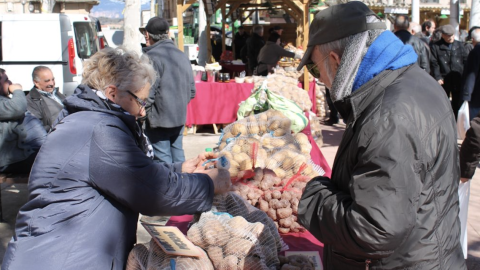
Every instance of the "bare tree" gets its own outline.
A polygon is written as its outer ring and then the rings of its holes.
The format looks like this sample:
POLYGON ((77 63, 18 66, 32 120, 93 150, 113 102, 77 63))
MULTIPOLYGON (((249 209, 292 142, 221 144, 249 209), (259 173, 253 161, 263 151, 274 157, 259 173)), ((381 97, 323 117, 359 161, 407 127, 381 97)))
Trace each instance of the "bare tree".
POLYGON ((141 41, 141 33, 139 32, 140 22, 140 17, 141 7, 140 0, 125 0, 124 25, 124 37, 123 44, 127 49, 132 50, 136 52, 140 55, 142 53, 141 50, 140 39, 141 41))

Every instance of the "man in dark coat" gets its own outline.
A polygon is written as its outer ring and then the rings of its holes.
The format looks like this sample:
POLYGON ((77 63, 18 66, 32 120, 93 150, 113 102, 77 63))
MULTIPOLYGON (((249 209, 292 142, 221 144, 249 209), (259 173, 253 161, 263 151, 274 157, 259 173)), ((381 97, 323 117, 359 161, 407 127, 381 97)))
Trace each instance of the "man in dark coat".
POLYGON ((394 30, 395 28, 395 35, 405 44, 411 45, 417 54, 418 57, 417 60, 418 65, 428 73, 430 73, 429 50, 427 46, 421 39, 417 37, 412 35, 409 31, 410 24, 407 16, 403 15, 398 15, 395 19, 394 30))
POLYGON ((462 84, 462 75, 465 62, 467 58, 467 54, 463 44, 459 41, 455 40, 455 30, 453 26, 449 25, 442 25, 441 30, 442 38, 431 45, 431 56, 430 60, 432 72, 432 75, 444 89, 447 96, 451 98, 451 104, 456 120, 462 101, 462 92, 461 88, 462 84))
POLYGON ((250 36, 245 31, 243 26, 241 26, 238 28, 238 32, 237 32, 234 37, 235 53, 235 58, 238 59, 242 59, 241 52, 242 49, 245 45, 247 40, 250 36))
POLYGON ((45 139, 47 134, 43 128, 41 122, 27 111, 27 103, 24 92, 19 84, 11 84, 4 70, 0 68, 0 172, 5 173, 29 173, 38 152, 45 139))
POLYGON ((475 172, 480 160, 480 116, 478 114, 470 121, 471 127, 467 130, 465 138, 462 143, 460 150, 460 180, 465 183, 474 177, 475 172))
POLYGON ((336 155, 330 179, 325 177, 317 177, 310 181, 305 188, 298 207, 298 220, 317 238, 324 243, 323 263, 326 270, 400 269, 465 270, 466 266, 460 244, 460 223, 458 217, 458 182, 459 177, 458 150, 456 143, 456 125, 449 103, 440 86, 416 64, 417 57, 411 46, 405 46, 391 31, 385 31, 386 25, 364 4, 358 0, 330 7, 317 13, 310 26, 308 47, 299 68, 305 66, 330 89, 333 102, 346 122, 346 129, 336 155))
POLYGON ((50 131, 54 124, 58 115, 63 108, 63 103, 65 96, 58 91, 58 88, 55 88, 55 79, 52 72, 48 67, 42 66, 36 66, 32 73, 32 78, 34 83, 34 87, 30 91, 27 97, 28 110, 40 120, 41 120, 46 131, 50 131))
POLYGON ((154 17, 149 20, 145 29, 147 44, 144 51, 150 58, 157 73, 157 81, 152 87, 149 99, 151 103, 147 108, 146 133, 151 142, 154 149, 155 159, 161 162, 171 163, 174 162, 181 162, 185 160, 183 145, 183 133, 186 120, 187 106, 191 99, 195 97, 196 89, 190 62, 185 54, 177 48, 173 42, 169 37, 169 24, 164 18, 154 17))
POLYGON ((473 119, 480 111, 480 29, 475 29, 471 34, 472 38, 473 50, 469 53, 467 61, 464 69, 463 78, 463 100, 469 102, 470 119, 473 119))
POLYGON ((257 59, 261 49, 264 46, 265 42, 263 38, 263 35, 264 31, 263 26, 259 25, 255 25, 253 28, 253 32, 252 36, 247 39, 246 43, 247 65, 247 73, 251 75, 254 71, 255 69, 258 65, 258 61, 257 59))

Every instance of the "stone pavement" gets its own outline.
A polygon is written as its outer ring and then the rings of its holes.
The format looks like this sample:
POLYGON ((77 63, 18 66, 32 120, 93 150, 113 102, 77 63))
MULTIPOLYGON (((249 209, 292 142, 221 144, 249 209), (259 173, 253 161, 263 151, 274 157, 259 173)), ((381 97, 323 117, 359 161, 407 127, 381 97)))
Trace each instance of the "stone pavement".
MULTIPOLYGON (((26 184, 2 184, 1 187, 4 216, 4 221, 0 222, 0 264, 8 242, 12 236, 15 218, 19 208, 27 201, 28 195, 26 184)), ((480 169, 478 169, 471 184, 471 191, 468 215, 468 243, 469 247, 467 265, 469 270, 480 270, 480 169)), ((184 138, 184 147, 187 160, 201 153, 205 148, 214 147, 220 136, 213 134, 213 129, 208 126, 203 126, 195 135, 190 134, 184 138)), ((332 127, 328 126, 323 126, 324 145, 321 150, 331 167, 344 130, 344 125, 339 124, 332 127)), ((139 242, 147 242, 150 238, 148 234, 139 226, 137 237, 139 242)), ((164 223, 167 218, 156 218, 153 221, 164 223)), ((142 218, 152 221, 149 217, 142 218)))

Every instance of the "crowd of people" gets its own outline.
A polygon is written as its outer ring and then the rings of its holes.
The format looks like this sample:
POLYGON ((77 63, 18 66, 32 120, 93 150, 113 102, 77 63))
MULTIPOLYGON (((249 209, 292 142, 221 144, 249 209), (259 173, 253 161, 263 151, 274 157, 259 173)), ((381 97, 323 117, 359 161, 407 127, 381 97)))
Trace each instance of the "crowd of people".
MULTIPOLYGON (((479 75, 480 29, 471 30, 472 48, 454 39, 455 30, 450 24, 435 28, 435 23, 411 24, 406 16, 396 17, 394 33, 387 31, 385 23, 362 2, 354 1, 327 8, 317 13, 310 26, 308 46, 298 68, 306 67, 314 77, 326 85, 332 103, 347 125, 335 159, 331 177, 316 177, 307 184, 298 207, 298 221, 324 244, 323 269, 466 269, 460 244, 460 222, 458 218, 458 183, 472 178, 480 152, 480 117, 473 118, 480 110, 479 75), (460 153, 457 146, 456 113, 463 100, 469 101, 473 127, 468 132, 460 153)), ((0 70, 0 172, 29 172, 29 199, 18 214, 14 234, 3 260, 2 269, 92 269, 124 269, 128 254, 135 243, 136 228, 139 214, 154 215, 179 215, 200 213, 211 209, 214 194, 229 192, 231 181, 227 169, 203 168, 204 161, 216 157, 216 153, 205 153, 186 161, 182 141, 187 105, 196 93, 190 62, 169 37, 169 24, 164 18, 152 17, 145 28, 146 45, 141 56, 122 47, 102 49, 84 63, 83 79, 72 96, 65 97, 56 89, 54 75, 48 67, 38 66, 32 72, 33 88, 25 95, 21 85, 10 82, 6 70, 0 70)), ((237 53, 244 55, 250 73, 268 75, 281 57, 301 58, 282 48, 282 27, 273 28, 266 43, 263 38, 264 26, 255 25, 250 37, 241 28, 235 40, 237 53)))

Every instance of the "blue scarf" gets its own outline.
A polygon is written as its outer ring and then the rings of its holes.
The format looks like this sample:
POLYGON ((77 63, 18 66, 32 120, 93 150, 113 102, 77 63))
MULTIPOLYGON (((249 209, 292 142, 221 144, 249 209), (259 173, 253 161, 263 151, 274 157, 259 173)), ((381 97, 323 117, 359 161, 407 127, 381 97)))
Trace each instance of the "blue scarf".
POLYGON ((352 92, 353 92, 380 73, 385 70, 395 70, 412 64, 417 61, 417 55, 411 45, 404 45, 403 42, 390 31, 384 31, 370 46, 360 65, 353 85, 352 92))

